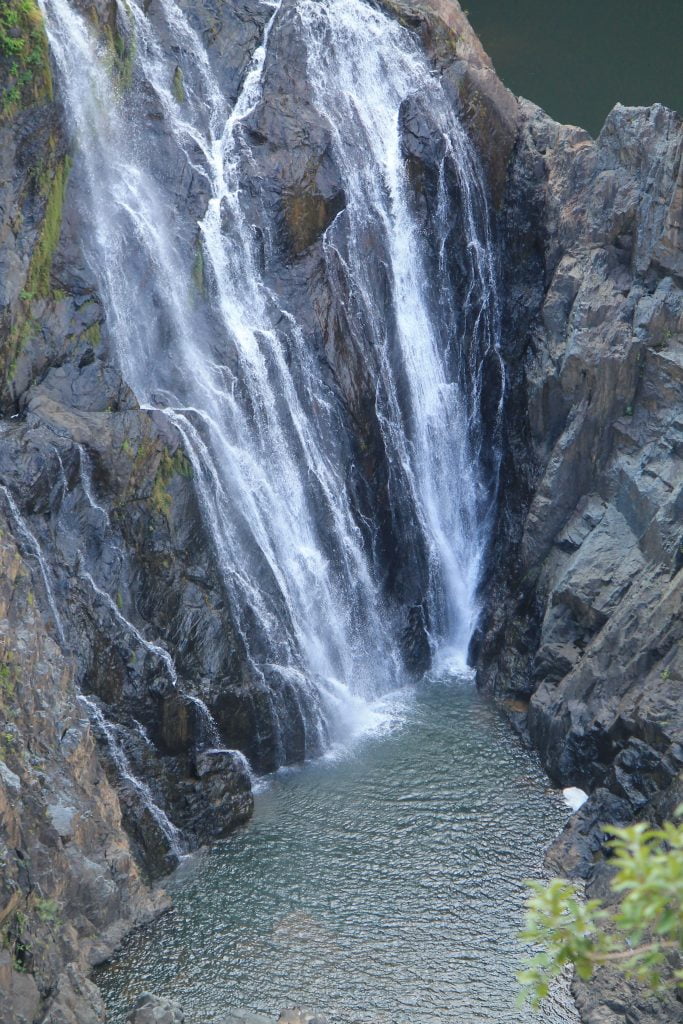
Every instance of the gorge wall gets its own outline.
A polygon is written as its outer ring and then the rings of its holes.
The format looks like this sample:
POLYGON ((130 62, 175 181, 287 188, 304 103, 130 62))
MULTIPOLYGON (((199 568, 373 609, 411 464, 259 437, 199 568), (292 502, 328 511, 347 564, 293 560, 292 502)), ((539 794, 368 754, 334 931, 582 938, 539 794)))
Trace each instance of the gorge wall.
MULTIPOLYGON (((125 929, 160 909, 146 884, 174 866, 180 853, 220 836, 248 817, 252 804, 249 773, 239 750, 259 772, 318 752, 326 739, 316 690, 295 671, 252 672, 243 627, 226 587, 197 484, 201 471, 186 448, 188 426, 141 402, 125 379, 96 270, 83 253, 99 229, 82 198, 88 187, 82 155, 70 140, 63 91, 49 69, 43 22, 31 2, 10 37, 27 39, 24 65, 5 47, 0 54, 0 411, 0 616, 0 861, 2 865, 0 982, 7 993, 0 1019, 88 1024, 103 1012, 86 970, 109 953, 125 929)), ((671 811, 678 798, 683 755, 681 677, 681 475, 683 296, 683 131, 679 117, 663 108, 613 111, 597 142, 579 130, 560 126, 504 88, 456 3, 384 1, 381 5, 425 52, 484 169, 501 280, 500 339, 508 389, 500 423, 501 367, 492 347, 477 366, 481 384, 473 410, 482 428, 473 442, 489 483, 502 456, 496 520, 481 601, 485 610, 471 649, 481 685, 500 698, 557 783, 582 785, 594 794, 563 840, 563 862, 586 874, 604 820, 671 811)), ((362 542, 371 550, 408 670, 419 673, 429 661, 428 558, 421 544, 404 550, 411 512, 396 505, 381 418, 373 414, 378 357, 360 316, 355 324, 327 278, 327 231, 351 200, 309 85, 293 72, 302 46, 286 3, 270 40, 261 101, 248 120, 248 145, 258 147, 258 168, 250 182, 264 273, 322 354, 325 386, 357 510, 378 525, 362 542)), ((136 78, 136 42, 124 7, 108 0, 72 0, 93 26, 122 92, 136 108, 156 147, 155 168, 178 204, 178 245, 194 249, 197 294, 211 286, 202 246, 185 228, 205 216, 212 195, 205 175, 179 162, 162 106, 136 78)), ((237 101, 270 13, 260 4, 189 0, 180 5, 203 41, 228 110, 237 101)), ((401 107, 401 144, 410 179, 412 208, 437 260, 443 195, 441 137, 422 107, 409 101, 401 107)), ((444 248, 455 297, 470 274, 456 244, 467 229, 462 180, 447 180, 450 241, 444 248)), ((659 1010, 628 991, 608 1017, 599 985, 580 995, 586 1021, 656 1020, 659 1010)), ((168 85, 181 112, 192 84, 154 0, 144 6, 177 70, 168 85)), ((135 287, 151 296, 141 344, 163 318, 143 267, 135 267, 135 287)), ((388 289, 379 269, 369 288, 388 289)), ((382 245, 370 226, 365 244, 382 245)))
MULTIPOLYGON (((551 869, 587 879, 589 892, 606 899, 608 870, 600 857, 603 823, 671 817, 683 794, 682 526, 681 369, 683 365, 683 128, 680 116, 660 106, 644 109, 614 108, 596 142, 580 129, 558 126, 531 104, 521 103, 523 121, 510 174, 504 219, 510 266, 523 265, 529 276, 508 286, 508 322, 504 334, 511 385, 507 410, 508 444, 484 622, 476 653, 479 683, 499 696, 517 728, 536 747, 550 776, 559 786, 578 785, 591 794, 549 854, 551 869)), ((680 1020, 683 1012, 679 999, 659 1003, 605 970, 589 985, 574 983, 585 1021, 680 1020)))

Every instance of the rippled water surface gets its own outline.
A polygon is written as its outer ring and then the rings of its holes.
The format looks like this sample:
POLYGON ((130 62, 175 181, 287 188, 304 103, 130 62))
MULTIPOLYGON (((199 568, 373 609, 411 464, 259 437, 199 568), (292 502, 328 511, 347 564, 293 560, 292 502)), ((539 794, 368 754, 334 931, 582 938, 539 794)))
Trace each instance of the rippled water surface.
POLYGON ((523 955, 518 940, 525 877, 540 875, 543 850, 569 814, 531 756, 520 748, 507 726, 468 683, 453 681, 426 686, 418 695, 397 695, 378 709, 383 724, 346 751, 300 769, 277 773, 257 796, 255 817, 248 827, 187 865, 173 881, 175 911, 131 937, 119 957, 98 976, 115 1024, 139 992, 149 988, 181 999, 188 1024, 224 1024, 243 1007, 275 1018, 282 1006, 314 1005, 335 1024, 459 1024, 576 1021, 572 1005, 562 993, 540 1015, 515 1007, 515 971, 523 955))

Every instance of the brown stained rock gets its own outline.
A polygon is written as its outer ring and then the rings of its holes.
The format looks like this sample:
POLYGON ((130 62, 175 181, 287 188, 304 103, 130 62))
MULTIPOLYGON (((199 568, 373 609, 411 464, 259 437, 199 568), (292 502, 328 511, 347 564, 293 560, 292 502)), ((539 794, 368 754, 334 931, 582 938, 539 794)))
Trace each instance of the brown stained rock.
POLYGON ((13 540, 4 510, 0 518, 0 729, 3 759, 0 774, 0 848, 4 865, 0 879, 0 921, 6 946, 0 971, 4 978, 0 1019, 4 1023, 34 1020, 46 992, 55 987, 60 1008, 47 1018, 51 1024, 85 1024, 102 1018, 97 1012, 89 1017, 82 1007, 93 1002, 94 987, 78 973, 110 953, 125 929, 148 918, 163 906, 163 896, 151 897, 143 885, 122 827, 120 803, 97 758, 92 730, 76 697, 73 659, 65 658, 55 642, 53 621, 45 612, 43 581, 33 559, 26 556, 13 540), (59 978, 64 961, 78 965, 59 978))
POLYGON ((311 188, 305 191, 284 193, 283 201, 285 222, 290 241, 291 249, 294 255, 300 255, 321 237, 326 228, 331 224, 335 217, 344 207, 344 198, 342 193, 337 193, 328 199, 311 188))
POLYGON ((379 0, 380 5, 419 35, 423 49, 441 71, 444 83, 451 91, 454 100, 472 137, 488 178, 492 200, 497 209, 502 202, 510 163, 520 124, 520 114, 517 100, 498 78, 491 62, 457 0, 379 0))

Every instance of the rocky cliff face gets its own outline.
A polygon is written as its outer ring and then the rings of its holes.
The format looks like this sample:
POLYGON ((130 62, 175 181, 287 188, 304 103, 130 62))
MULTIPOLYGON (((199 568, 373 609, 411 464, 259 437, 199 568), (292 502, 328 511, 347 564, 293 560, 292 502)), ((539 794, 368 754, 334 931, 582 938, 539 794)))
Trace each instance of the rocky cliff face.
POLYGON ((681 162, 683 135, 680 117, 664 108, 614 109, 596 142, 577 129, 559 128, 531 105, 523 105, 525 120, 511 177, 512 197, 520 180, 527 189, 535 165, 537 183, 527 208, 527 246, 534 246, 538 274, 532 295, 508 293, 529 319, 516 343, 510 412, 517 425, 509 450, 486 635, 479 661, 481 682, 516 703, 548 770, 557 783, 607 788, 637 811, 679 776, 683 719, 681 693, 681 450, 680 423, 683 295, 681 291, 681 162))
MULTIPOLYGON (((683 126, 679 115, 658 106, 646 109, 614 108, 597 141, 578 129, 558 126, 530 103, 520 104, 522 119, 501 220, 507 247, 507 326, 505 338, 510 374, 506 460, 483 629, 477 656, 479 683, 500 697, 519 730, 533 743, 555 783, 581 786, 591 794, 551 853, 552 868, 588 879, 590 893, 605 897, 607 869, 599 859, 603 822, 671 816, 683 792, 683 613, 683 491, 681 370, 683 366, 683 126)), ((602 971, 592 985, 576 984, 579 1007, 586 1022, 683 1020, 680 1000, 653 1001, 612 973, 602 971)))
POLYGON ((651 794, 626 778, 642 758, 660 765, 653 792, 678 774, 683 705, 680 695, 681 508, 680 387, 682 304, 680 283, 682 123, 676 114, 657 106, 643 111, 615 107, 596 143, 580 130, 558 127, 531 105, 523 105, 525 119, 511 180, 513 202, 517 175, 527 188, 535 165, 537 183, 529 205, 527 244, 536 247, 536 294, 510 296, 529 317, 525 341, 517 348, 510 409, 517 425, 503 495, 497 558, 511 584, 492 590, 486 641, 480 658, 482 683, 529 704, 528 728, 554 780, 592 788, 605 783, 639 809, 651 794))
MULTIPOLYGON (((121 378, 93 274, 83 260, 81 242, 90 229, 79 197, 84 185, 68 144, 63 110, 49 74, 40 17, 20 27, 37 56, 28 79, 0 52, 0 518, 0 817, 2 976, 5 1020, 72 1022, 98 1020, 99 1003, 81 972, 108 952, 124 928, 159 909, 143 883, 174 866, 180 853, 227 832, 251 813, 250 780, 236 747, 261 771, 306 753, 306 713, 290 680, 250 678, 207 537, 181 438, 165 416, 141 408, 121 378)), ((463 118, 484 165, 495 213, 505 285, 504 346, 509 381, 500 512, 486 593, 488 611, 476 644, 480 683, 507 702, 556 780, 610 793, 614 812, 639 813, 662 789, 672 793, 683 762, 680 633, 682 367, 681 124, 669 110, 614 110, 597 142, 576 129, 562 128, 504 89, 456 3, 386 1, 381 4, 418 37, 463 118)), ((260 148, 258 185, 278 225, 269 271, 321 349, 361 470, 355 483, 359 505, 376 511, 388 588, 416 613, 406 630, 408 654, 418 668, 424 661, 424 625, 419 618, 421 562, 399 560, 377 425, 368 411, 373 390, 373 353, 354 350, 343 333, 343 313, 321 277, 323 233, 345 203, 326 139, 288 65, 298 41, 283 17, 265 79, 263 101, 249 123, 260 148)), ((263 4, 183 3, 204 40, 226 96, 233 102, 265 25, 263 4)), ((419 215, 428 231, 437 189, 437 145, 417 112, 406 108, 403 138, 419 215)), ((122 87, 131 89, 132 43, 111 0, 78 0, 108 47, 122 87)), ((171 176, 178 203, 200 217, 209 199, 202 176, 173 180, 158 111, 147 94, 149 132, 157 132, 159 165, 171 176)))

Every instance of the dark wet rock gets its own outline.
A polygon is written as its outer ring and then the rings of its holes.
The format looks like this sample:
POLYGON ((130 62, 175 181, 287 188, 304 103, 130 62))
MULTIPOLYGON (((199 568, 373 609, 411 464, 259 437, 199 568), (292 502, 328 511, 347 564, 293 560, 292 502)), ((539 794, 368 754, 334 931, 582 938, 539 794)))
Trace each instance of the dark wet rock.
POLYGON ((677 680, 680 676, 681 582, 678 560, 683 479, 677 423, 682 413, 679 368, 683 322, 683 290, 673 270, 677 256, 672 254, 683 132, 679 117, 661 107, 641 109, 614 108, 597 142, 578 129, 560 128, 530 104, 521 104, 525 119, 515 160, 524 167, 527 195, 521 208, 521 182, 512 166, 508 203, 515 205, 514 230, 522 222, 544 259, 536 261, 537 283, 511 292, 525 306, 515 316, 527 339, 512 368, 508 415, 518 424, 509 426, 493 572, 489 584, 490 609, 478 654, 480 684, 500 695, 530 698, 527 728, 552 777, 560 784, 607 788, 638 812, 677 776, 674 752, 682 737, 683 711, 677 680), (532 167, 539 169, 533 191, 527 190, 532 167))
POLYGON ((102 1024, 106 1018, 105 1006, 99 991, 95 985, 85 977, 75 964, 70 964, 58 978, 55 991, 48 1011, 41 1024, 102 1024))
POLYGON ((0 923, 4 945, 0 967, 4 998, 0 1006, 0 1019, 5 1024, 22 1020, 31 1021, 43 1010, 48 993, 53 993, 50 1023, 87 1024, 101 1017, 86 1014, 87 994, 96 992, 81 972, 108 955, 130 925, 146 920, 164 906, 161 894, 153 898, 143 885, 121 822, 121 805, 99 762, 95 737, 73 686, 77 662, 61 652, 53 623, 45 620, 43 582, 32 551, 22 549, 12 536, 17 527, 4 508, 0 514, 0 722, 2 726, 2 770, 0 774, 0 853, 3 866, 0 878, 0 923), (60 974, 68 962, 76 965, 60 974))
MULTIPOLYGON (((480 685, 517 708, 514 723, 539 751, 546 769, 559 785, 579 785, 593 794, 550 850, 550 867, 585 878, 591 896, 603 892, 603 824, 641 817, 661 820, 664 804, 671 815, 681 770, 683 581, 679 551, 682 531, 683 463, 681 459, 683 316, 679 219, 683 126, 678 115, 661 107, 613 109, 597 141, 579 129, 558 126, 531 104, 521 103, 522 120, 501 217, 507 295, 504 338, 509 386, 499 514, 486 590, 487 613, 473 647, 480 685)), ((591 984, 575 983, 582 1019, 593 1022, 680 1020, 680 1003, 654 1001, 612 972, 600 971, 591 984)))
POLYGON ((177 817, 186 831, 197 836, 199 842, 206 842, 219 838, 237 825, 247 821, 253 812, 253 799, 250 774, 243 755, 233 750, 210 749, 201 752, 196 756, 195 767, 197 779, 181 780, 178 784, 178 793, 174 802, 177 808, 177 817))
POLYGON ((569 819, 561 835, 553 842, 546 855, 546 864, 553 873, 570 877, 586 879, 591 875, 596 864, 604 854, 607 837, 603 827, 609 824, 626 825, 632 819, 632 808, 627 801, 616 796, 603 787, 596 790, 582 806, 569 819))

